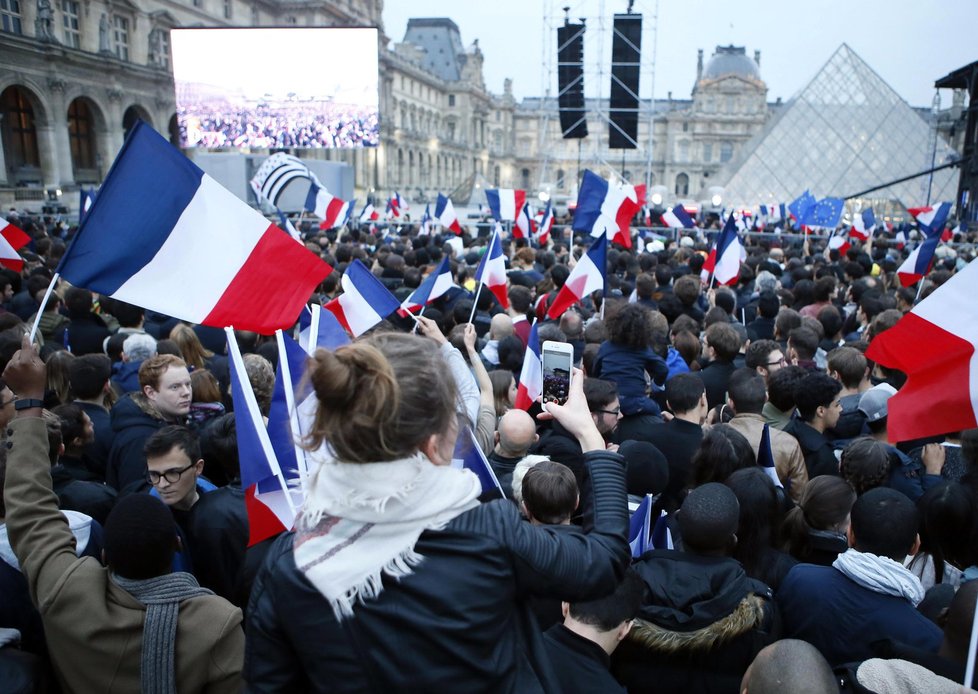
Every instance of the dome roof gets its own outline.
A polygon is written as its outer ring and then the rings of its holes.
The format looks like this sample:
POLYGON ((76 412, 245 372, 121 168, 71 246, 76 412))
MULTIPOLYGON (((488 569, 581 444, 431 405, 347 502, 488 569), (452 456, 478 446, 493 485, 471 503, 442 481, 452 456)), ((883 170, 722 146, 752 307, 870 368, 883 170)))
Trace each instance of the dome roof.
POLYGON ((758 63, 746 54, 746 47, 728 46, 717 46, 715 52, 706 64, 701 77, 703 79, 715 79, 729 75, 733 75, 759 81, 761 80, 758 63))

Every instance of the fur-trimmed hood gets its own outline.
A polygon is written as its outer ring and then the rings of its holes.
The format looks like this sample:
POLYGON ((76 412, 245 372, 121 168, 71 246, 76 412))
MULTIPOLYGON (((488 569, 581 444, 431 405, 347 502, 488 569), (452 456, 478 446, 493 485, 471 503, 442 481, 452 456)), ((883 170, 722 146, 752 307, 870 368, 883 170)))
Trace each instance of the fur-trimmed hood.
POLYGON ((648 553, 633 566, 646 583, 648 593, 629 638, 651 649, 668 653, 693 650, 708 650, 747 632, 761 627, 772 596, 771 591, 766 585, 747 576, 739 562, 730 558, 701 556, 669 550, 660 550, 648 553))

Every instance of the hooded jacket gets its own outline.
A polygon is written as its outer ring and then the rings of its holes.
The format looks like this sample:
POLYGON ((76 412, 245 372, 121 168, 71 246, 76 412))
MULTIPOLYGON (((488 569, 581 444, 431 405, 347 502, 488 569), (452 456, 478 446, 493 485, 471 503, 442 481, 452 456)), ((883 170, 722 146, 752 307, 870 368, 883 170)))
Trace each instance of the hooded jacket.
POLYGON ((739 562, 731 558, 702 556, 671 550, 656 550, 647 553, 633 565, 646 584, 648 592, 632 630, 613 656, 613 671, 630 692, 655 691, 681 691, 687 694, 702 692, 736 692, 744 672, 760 650, 778 638, 779 626, 770 588, 747 576, 739 562))
POLYGON ((145 478, 147 471, 143 447, 147 439, 154 433, 169 423, 163 420, 147 398, 141 393, 131 393, 119 401, 112 409, 110 414, 112 425, 115 435, 106 470, 106 482, 121 494, 148 491, 150 487, 145 478))

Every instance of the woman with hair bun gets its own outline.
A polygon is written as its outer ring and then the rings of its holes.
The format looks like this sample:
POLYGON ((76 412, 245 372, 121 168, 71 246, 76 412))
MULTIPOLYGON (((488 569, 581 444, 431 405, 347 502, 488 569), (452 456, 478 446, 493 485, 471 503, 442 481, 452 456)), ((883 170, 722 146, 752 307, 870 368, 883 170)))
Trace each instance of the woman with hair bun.
MULTIPOLYGON (((621 457, 606 450, 585 403, 581 372, 575 372, 567 405, 547 404, 547 412, 576 436, 586 454, 589 476, 581 490, 582 526, 554 529, 525 524, 514 504, 501 500, 479 505, 480 484, 473 473, 450 466, 458 432, 457 387, 434 340, 412 335, 384 332, 312 358, 311 379, 319 404, 307 445, 318 463, 309 474, 305 503, 294 530, 276 539, 255 582, 249 607, 246 677, 249 691, 395 692, 400 691, 554 691, 559 688, 542 650, 542 638, 526 606, 531 595, 574 601, 597 598, 612 592, 629 565, 625 485, 621 457)), ((438 327, 422 318, 422 332, 433 335, 438 327)))
POLYGON ((785 539, 784 550, 800 562, 831 566, 839 554, 848 550, 847 532, 849 525, 849 514, 857 497, 855 489, 844 479, 833 475, 816 476, 807 482, 799 500, 799 504, 787 513, 782 527, 785 539))

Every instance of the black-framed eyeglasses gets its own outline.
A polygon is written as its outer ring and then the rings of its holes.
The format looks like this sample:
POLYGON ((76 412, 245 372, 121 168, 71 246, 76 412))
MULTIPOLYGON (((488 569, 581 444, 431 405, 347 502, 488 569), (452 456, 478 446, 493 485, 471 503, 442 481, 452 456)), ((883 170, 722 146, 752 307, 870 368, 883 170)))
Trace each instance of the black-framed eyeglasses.
POLYGON ((157 485, 162 478, 171 484, 177 483, 181 477, 183 473, 187 471, 196 464, 192 462, 186 467, 179 469, 176 468, 167 470, 162 473, 150 470, 146 475, 146 480, 153 486, 157 485))
POLYGON ((602 414, 606 414, 616 416, 620 415, 620 408, 613 410, 595 410, 594 413, 602 414))
POLYGON ((769 367, 772 366, 782 366, 786 365, 786 361, 787 361, 785 357, 782 357, 778 360, 769 362, 765 365, 769 367))

